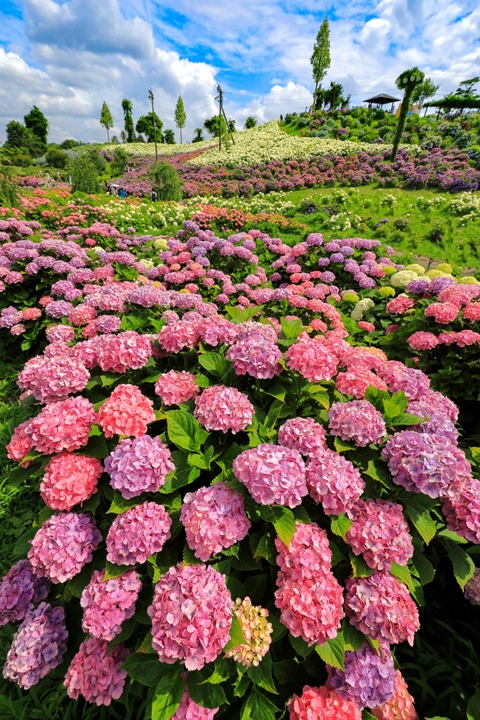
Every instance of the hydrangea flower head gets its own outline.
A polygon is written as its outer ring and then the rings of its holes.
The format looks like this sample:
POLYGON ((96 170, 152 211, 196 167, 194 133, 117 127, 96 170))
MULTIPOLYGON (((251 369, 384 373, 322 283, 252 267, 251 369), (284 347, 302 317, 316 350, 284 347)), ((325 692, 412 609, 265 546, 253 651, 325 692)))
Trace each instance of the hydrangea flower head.
POLYGON ((317 688, 313 688, 307 685, 303 689, 302 696, 293 695, 287 706, 287 710, 289 713, 289 720, 361 720, 362 715, 360 709, 354 700, 340 697, 334 689, 329 689, 324 686, 317 688))
POLYGON ((125 681, 128 673, 120 667, 130 653, 123 644, 116 644, 112 650, 108 651, 108 641, 90 637, 81 644, 68 669, 64 683, 67 689, 68 696, 73 699, 77 699, 81 695, 89 702, 98 705, 110 705, 112 699, 119 699, 123 692, 125 681))
POLYGON ((40 493, 44 501, 50 508, 58 510, 71 510, 74 506, 87 500, 96 492, 98 480, 103 471, 101 460, 74 453, 64 452, 51 458, 46 466, 45 473, 40 486, 40 493))
POLYGON ((135 606, 142 584, 136 571, 132 569, 115 578, 104 579, 104 571, 95 570, 90 581, 82 593, 80 604, 84 611, 82 625, 84 632, 100 639, 110 641, 121 632, 121 627, 124 621, 132 617, 135 611, 135 606))
POLYGON ((339 373, 335 381, 335 387, 343 394, 352 396, 359 399, 363 399, 369 386, 383 390, 387 389, 386 383, 377 375, 369 369, 362 367, 350 369, 344 372, 339 373))
POLYGON ((400 671, 396 669, 395 674, 395 683, 394 692, 391 698, 380 707, 371 708, 372 715, 379 720, 418 720, 418 715, 414 706, 414 700, 408 691, 408 687, 400 671))
POLYGON ((50 358, 39 356, 29 359, 18 377, 18 386, 25 391, 25 395, 32 394, 39 402, 43 404, 65 399, 69 394, 81 392, 85 388, 90 377, 90 373, 81 361, 75 358, 57 356, 50 358))
POLYGON ((32 609, 35 603, 46 598, 50 584, 48 580, 36 575, 29 560, 21 560, 11 567, 0 583, 0 626, 23 619, 28 611, 32 609))
POLYGON ((129 565, 142 564, 153 554, 161 551, 165 543, 170 536, 172 521, 168 513, 163 506, 153 502, 146 502, 129 509, 115 518, 108 532, 106 541, 107 553, 107 561, 119 565, 129 565))
POLYGON ((304 455, 310 456, 326 449, 326 431, 324 427, 310 418, 297 417, 288 420, 279 428, 278 435, 278 442, 281 446, 296 450, 304 455))
POLYGON ((97 414, 97 420, 106 437, 112 437, 116 434, 126 436, 140 437, 146 433, 148 424, 156 420, 152 401, 144 395, 136 386, 129 384, 120 384, 114 390, 110 396, 100 407, 97 414))
POLYGON ((271 634, 273 631, 273 626, 267 620, 269 614, 267 610, 259 606, 253 606, 248 596, 243 600, 237 599, 234 606, 234 612, 241 624, 244 637, 246 642, 238 646, 232 648, 225 653, 225 657, 229 658, 232 657, 236 662, 241 664, 245 667, 258 666, 267 653, 271 643, 271 634))
POLYGON ((392 394, 403 390, 409 400, 420 399, 429 389, 430 383, 430 379, 420 370, 409 368, 399 361, 388 361, 378 369, 378 376, 385 382, 388 389, 392 394))
POLYGON ((41 412, 24 426, 24 431, 30 440, 33 447, 39 452, 46 454, 60 453, 65 450, 71 452, 87 444, 91 427, 96 418, 93 406, 90 401, 83 397, 77 396, 62 401, 51 403, 44 407, 41 412))
POLYGON ((247 396, 235 388, 220 385, 207 388, 195 399, 195 407, 194 414, 202 426, 209 430, 219 430, 226 433, 229 429, 233 435, 251 425, 254 413, 254 408, 247 396))
POLYGON ((447 490, 447 498, 443 505, 442 510, 446 518, 448 528, 459 535, 476 544, 480 544, 480 481, 471 477, 465 477, 459 476, 447 490))
POLYGON ((185 686, 185 691, 179 706, 172 718, 172 720, 213 720, 219 708, 207 709, 209 708, 204 708, 195 703, 190 696, 186 687, 185 686))
POLYGON ((269 342, 259 335, 254 335, 243 339, 239 339, 228 349, 226 357, 233 362, 233 367, 237 375, 249 375, 256 378, 265 379, 270 379, 281 372, 282 368, 278 361, 282 358, 282 353, 275 342, 269 342))
POLYGON ((339 402, 332 405, 328 413, 329 428, 331 433, 346 441, 353 441, 357 446, 364 447, 370 443, 379 444, 386 435, 386 425, 380 412, 367 400, 356 400, 343 403, 339 402))
POLYGON ((377 653, 370 645, 365 644, 358 651, 346 651, 344 660, 345 671, 327 666, 329 673, 329 684, 341 698, 353 700, 360 709, 376 707, 390 700, 395 690, 395 675, 394 662, 388 644, 382 642, 377 653))
POLYGON ((348 513, 361 496, 365 488, 365 483, 358 469, 347 459, 341 455, 327 448, 323 452, 315 454, 310 460, 307 466, 306 475, 307 488, 310 495, 316 502, 321 502, 326 515, 335 515, 343 513, 348 513))
POLYGON ((173 405, 177 405, 192 399, 201 391, 196 382, 195 376, 188 372, 184 371, 179 372, 172 370, 160 376, 155 385, 155 392, 161 399, 163 404, 168 406, 173 405))
POLYGON ((465 598, 469 600, 473 605, 480 605, 480 569, 475 567, 474 575, 469 579, 465 585, 464 592, 465 598))
POLYGON ((110 474, 110 482, 113 487, 121 492, 122 496, 127 499, 138 496, 143 492, 156 492, 164 483, 168 474, 175 469, 169 448, 158 437, 154 438, 147 435, 143 435, 134 439, 126 438, 119 443, 109 457, 105 459, 105 471, 110 474))
POLYGON ((316 338, 310 338, 307 336, 301 338, 289 347, 285 355, 287 362, 287 366, 291 369, 296 371, 311 382, 317 382, 331 379, 337 374, 338 356, 327 345, 316 338))
POLYGON ((305 478, 305 465, 300 453, 296 450, 271 444, 263 443, 254 448, 243 451, 233 462, 233 471, 238 480, 246 486, 255 501, 261 504, 269 505, 275 503, 293 508, 301 503, 301 499, 308 493, 305 478))

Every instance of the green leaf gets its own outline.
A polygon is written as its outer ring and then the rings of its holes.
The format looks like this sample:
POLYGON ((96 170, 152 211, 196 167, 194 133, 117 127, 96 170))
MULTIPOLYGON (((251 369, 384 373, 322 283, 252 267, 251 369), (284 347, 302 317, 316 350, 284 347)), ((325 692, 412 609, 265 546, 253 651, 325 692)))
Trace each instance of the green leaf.
POLYGON ((283 402, 285 401, 286 393, 286 388, 280 384, 276 384, 270 389, 263 391, 267 394, 283 402))
POLYGON ((173 668, 166 672, 156 686, 152 703, 152 720, 170 720, 176 712, 181 702, 185 689, 185 684, 178 668, 173 668))
POLYGON ((363 470, 363 473, 369 477, 382 484, 385 488, 391 489, 392 486, 386 466, 379 460, 369 460, 368 462, 367 469, 363 470))
POLYGON ((330 399, 328 393, 323 386, 315 384, 309 384, 306 389, 306 392, 317 402, 323 407, 328 410, 330 407, 330 399))
POLYGON ((427 557, 423 553, 420 549, 416 549, 412 559, 413 568, 417 571, 421 584, 425 585, 433 581, 435 574, 435 568, 427 557))
POLYGON ((331 529, 333 533, 341 537, 345 540, 345 537, 352 524, 352 522, 345 514, 341 514, 336 516, 331 516, 331 529))
POLYGON ((354 555, 352 551, 349 552, 349 557, 353 572, 353 577, 368 577, 372 575, 373 569, 368 566, 365 561, 362 555, 354 555))
POLYGON ((392 402, 396 404, 400 409, 403 414, 408 404, 408 399, 404 391, 400 391, 395 393, 391 397, 392 402))
POLYGON ((84 448, 82 448, 82 454, 86 456, 95 458, 102 459, 106 458, 109 454, 109 449, 106 441, 103 436, 93 436, 89 438, 88 445, 84 448))
POLYGON ((254 550, 252 550, 254 558, 264 557, 270 565, 276 565, 277 552, 275 547, 273 534, 267 530, 259 539, 254 550))
POLYGON ((230 631, 230 638, 228 642, 223 649, 224 652, 241 645, 245 644, 246 642, 241 623, 237 616, 234 614, 232 618, 232 623, 230 631))
POLYGON ((187 689, 193 701, 202 707, 213 709, 218 707, 228 702, 223 689, 219 684, 213 684, 208 682, 207 677, 211 672, 207 667, 200 671, 189 672, 187 676, 187 689))
POLYGON ((225 309, 226 312, 229 316, 231 321, 238 324, 249 320, 257 314, 261 315, 261 311, 263 308, 263 306, 257 306, 249 308, 243 309, 237 306, 226 306, 225 309))
POLYGON ((124 642, 130 638, 134 632, 137 627, 137 623, 134 617, 133 617, 124 621, 121 630, 108 644, 108 651, 110 651, 114 648, 117 643, 124 642))
POLYGON ((344 618, 342 622, 342 633, 344 638, 345 650, 348 651, 354 651, 359 650, 362 646, 364 642, 364 635, 359 631, 352 625, 350 623, 347 618, 344 618))
POLYGON ((302 321, 298 319, 292 320, 286 320, 285 318, 281 318, 281 323, 282 333, 285 339, 296 339, 303 329, 302 321))
POLYGON ((368 710, 364 709, 362 712, 362 720, 376 720, 375 716, 371 714, 368 710))
POLYGON ((296 525, 294 515, 290 509, 282 506, 261 506, 259 511, 262 519, 273 524, 278 536, 287 547, 288 548, 296 530, 296 525))
POLYGON ((414 499, 408 499, 403 501, 403 505, 405 513, 415 527, 427 546, 436 534, 436 525, 432 518, 428 509, 414 499))
POLYGON ((339 631, 336 637, 321 645, 316 645, 315 650, 325 663, 339 669, 344 670, 345 666, 344 667, 345 644, 343 635, 341 631, 339 631))
POLYGON ((230 366, 229 361, 221 354, 214 352, 207 352, 198 356, 198 362, 202 367, 216 377, 223 377, 227 372, 230 366))
POLYGON ((270 653, 269 652, 258 666, 251 665, 246 672, 254 684, 274 694, 278 694, 272 676, 272 662, 270 653))
POLYGON ((391 400, 389 399, 384 399, 382 402, 384 411, 384 415, 387 422, 396 418, 401 415, 403 411, 401 407, 391 400))
POLYGON ((396 563, 392 563, 390 574, 395 577, 407 586, 410 592, 414 593, 415 589, 410 571, 408 567, 400 565, 396 563))
POLYGON ((473 576, 475 570, 475 566, 469 555, 455 542, 442 536, 441 541, 448 554, 453 566, 454 575, 458 583, 463 591, 468 580, 473 576))
MULTIPOLYGON (((234 696, 237 697, 241 697, 241 698, 245 697, 247 691, 251 683, 250 679, 249 679, 247 674, 239 674, 233 686, 234 688, 234 696)), ((237 665, 237 672, 239 669, 237 665)))
POLYGON ((275 720, 276 715, 279 711, 276 705, 269 700, 264 694, 254 688, 242 707, 240 715, 240 720, 275 720))
POLYGON ((200 470, 196 467, 192 467, 189 463, 189 456, 180 451, 172 451, 171 454, 175 469, 172 476, 168 477, 164 484, 159 490, 160 493, 165 494, 169 494, 195 481, 200 476, 200 470))
POLYGON ((106 513, 122 514, 127 510, 135 506, 139 503, 139 498, 132 498, 128 499, 124 498, 118 490, 115 490, 113 498, 110 506, 106 513))
POLYGON ((305 658, 313 652, 314 648, 311 646, 300 636, 296 637, 289 634, 289 641, 296 653, 302 657, 305 658))
POLYGON ((30 465, 26 468, 20 466, 10 471, 8 475, 8 482, 10 486, 16 487, 20 487, 29 481, 34 471, 30 465))
POLYGON ((443 529, 437 534, 441 538, 445 538, 454 542, 458 544, 467 544, 468 542, 466 539, 458 535, 457 533, 447 529, 443 529))
POLYGON ((402 413, 396 417, 393 421, 387 424, 395 427, 398 426, 406 426, 415 425, 423 422, 424 418, 419 416, 408 413, 402 413))
POLYGON ((477 691, 475 695, 469 700, 467 707, 467 720, 480 720, 480 691, 477 691))
POLYGON ((350 442, 346 442, 337 437, 334 438, 334 442, 335 450, 339 453, 346 452, 352 450, 356 448, 355 444, 350 442))
POLYGON ((103 581, 121 576, 129 570, 128 566, 124 566, 116 565, 107 561, 105 570, 103 578, 103 581))
POLYGON ((201 469, 210 469, 211 463, 213 456, 214 450, 212 445, 205 450, 204 454, 192 453, 188 454, 188 464, 193 467, 201 469))
POLYGON ((174 410, 164 413, 167 420, 167 428, 169 439, 182 450, 186 450, 190 452, 195 452, 199 450, 201 446, 209 436, 209 433, 202 428, 200 424, 193 415, 182 410, 174 410))
POLYGON ((158 659, 158 655, 152 656, 152 654, 138 653, 133 653, 122 663, 122 668, 127 671, 128 676, 145 686, 150 687, 155 687, 165 673, 165 666, 160 663, 158 659))
POLYGON ((211 683, 209 684, 218 684, 223 682, 229 679, 231 674, 229 664, 227 660, 221 657, 219 657, 215 662, 214 672, 199 684, 211 683))

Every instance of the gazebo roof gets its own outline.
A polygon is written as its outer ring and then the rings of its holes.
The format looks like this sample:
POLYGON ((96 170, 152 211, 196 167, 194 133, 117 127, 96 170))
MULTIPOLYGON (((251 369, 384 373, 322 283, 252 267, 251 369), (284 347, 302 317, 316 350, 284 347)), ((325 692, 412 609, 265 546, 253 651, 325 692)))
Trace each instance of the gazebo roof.
POLYGON ((364 102, 381 104, 385 104, 393 102, 397 102, 401 100, 385 93, 380 94, 375 96, 369 99, 362 101, 364 102))

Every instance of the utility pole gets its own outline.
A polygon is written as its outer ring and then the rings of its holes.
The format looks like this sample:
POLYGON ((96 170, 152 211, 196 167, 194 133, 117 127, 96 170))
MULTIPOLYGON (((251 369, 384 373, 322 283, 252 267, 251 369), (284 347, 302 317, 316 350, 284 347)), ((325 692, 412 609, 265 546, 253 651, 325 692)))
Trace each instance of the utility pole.
POLYGON ((158 161, 157 138, 156 133, 155 110, 154 112, 154 97, 153 93, 151 89, 150 88, 148 92, 149 94, 149 99, 151 100, 152 108, 152 114, 154 130, 155 153, 155 161, 158 162, 158 161))
POLYGON ((219 123, 218 122, 219 138, 219 152, 222 148, 221 136, 222 136, 221 130, 222 126, 223 104, 223 92, 220 85, 218 83, 217 88, 218 95, 215 99, 219 101, 219 113, 218 117, 219 123))

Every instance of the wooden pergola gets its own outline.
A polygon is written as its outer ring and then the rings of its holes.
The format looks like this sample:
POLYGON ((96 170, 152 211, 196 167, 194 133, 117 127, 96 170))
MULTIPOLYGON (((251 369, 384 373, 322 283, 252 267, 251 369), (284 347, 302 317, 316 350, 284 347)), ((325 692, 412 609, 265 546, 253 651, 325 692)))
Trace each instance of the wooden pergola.
POLYGON ((383 105, 391 103, 391 108, 390 112, 393 112, 394 107, 394 103, 401 100, 385 93, 381 93, 371 98, 365 100, 362 102, 368 103, 368 107, 371 108, 373 104, 380 108, 383 105))

